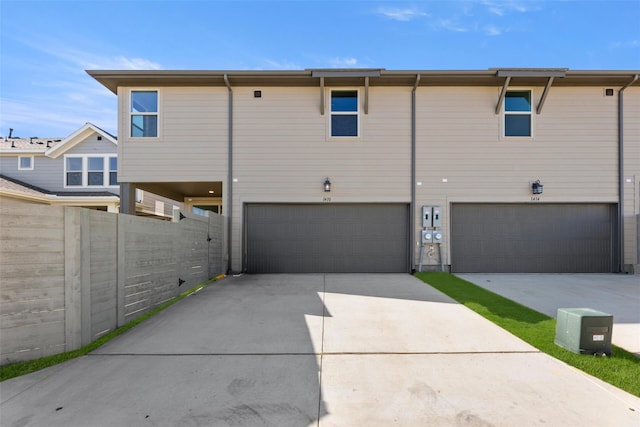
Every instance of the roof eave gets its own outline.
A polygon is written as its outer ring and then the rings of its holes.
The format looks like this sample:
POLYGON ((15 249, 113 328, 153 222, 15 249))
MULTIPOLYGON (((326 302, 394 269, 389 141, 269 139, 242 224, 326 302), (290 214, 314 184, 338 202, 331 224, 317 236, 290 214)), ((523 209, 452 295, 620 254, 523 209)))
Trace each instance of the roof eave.
POLYGON ((225 86, 225 75, 232 86, 319 86, 319 78, 326 78, 325 85, 340 84, 352 84, 369 77, 370 86, 414 86, 416 75, 421 75, 420 86, 501 86, 506 75, 521 81, 513 84, 534 85, 545 85, 549 77, 558 77, 554 85, 569 86, 616 86, 627 83, 639 70, 614 70, 610 71, 582 70, 573 71, 563 68, 492 68, 485 70, 397 70, 375 69, 337 69, 275 70, 267 71, 245 70, 89 70, 86 72, 116 95, 119 86, 131 87, 142 86, 225 86))

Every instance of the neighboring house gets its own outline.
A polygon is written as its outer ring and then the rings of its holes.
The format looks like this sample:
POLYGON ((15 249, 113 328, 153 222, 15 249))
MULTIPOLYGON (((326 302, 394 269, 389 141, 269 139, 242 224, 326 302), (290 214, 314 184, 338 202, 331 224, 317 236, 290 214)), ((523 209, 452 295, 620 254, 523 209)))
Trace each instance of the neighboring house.
POLYGON ((121 212, 134 213, 134 189, 143 189, 184 201, 187 207, 216 209, 227 217, 228 269, 235 272, 409 272, 418 268, 473 272, 639 272, 638 221, 640 210, 640 71, 576 71, 564 69, 499 69, 456 71, 361 69, 295 71, 87 71, 90 75, 118 96, 120 180, 123 197, 121 212))
MULTIPOLYGON (((114 212, 118 212, 120 203, 118 178, 117 138, 91 123, 87 123, 66 138, 24 138, 6 137, 0 140, 0 199, 3 204, 16 203, 34 203, 54 205, 76 206, 114 212)), ((139 192, 138 196, 139 202, 136 207, 137 214, 157 216, 171 220, 175 202, 169 203, 157 196, 139 192)))

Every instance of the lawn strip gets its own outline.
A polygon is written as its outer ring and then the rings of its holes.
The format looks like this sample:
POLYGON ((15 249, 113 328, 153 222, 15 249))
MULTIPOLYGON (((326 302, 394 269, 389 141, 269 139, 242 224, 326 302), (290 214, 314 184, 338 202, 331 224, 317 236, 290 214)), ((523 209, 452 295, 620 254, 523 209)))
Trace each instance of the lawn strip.
POLYGON ((416 277, 438 290, 442 292, 545 353, 636 396, 640 397, 640 358, 622 348, 612 345, 612 355, 608 357, 600 357, 573 353, 554 344, 556 320, 552 318, 455 276, 451 274, 434 272, 435 273, 415 273, 416 277))

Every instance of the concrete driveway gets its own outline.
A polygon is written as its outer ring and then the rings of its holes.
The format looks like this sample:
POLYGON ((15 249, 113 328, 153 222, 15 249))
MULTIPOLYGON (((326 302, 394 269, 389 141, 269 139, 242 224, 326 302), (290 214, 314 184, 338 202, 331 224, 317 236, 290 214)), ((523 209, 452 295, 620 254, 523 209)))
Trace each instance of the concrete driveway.
POLYGON ((555 318, 558 308, 592 308, 613 315, 614 323, 612 334, 612 343, 640 356, 640 276, 619 274, 457 274, 457 276, 500 295, 555 318))
POLYGON ((0 425, 6 426, 426 426, 602 425, 633 426, 640 425, 640 400, 545 355, 409 275, 319 275, 264 275, 231 277, 215 283, 153 317, 88 356, 0 384, 0 425))

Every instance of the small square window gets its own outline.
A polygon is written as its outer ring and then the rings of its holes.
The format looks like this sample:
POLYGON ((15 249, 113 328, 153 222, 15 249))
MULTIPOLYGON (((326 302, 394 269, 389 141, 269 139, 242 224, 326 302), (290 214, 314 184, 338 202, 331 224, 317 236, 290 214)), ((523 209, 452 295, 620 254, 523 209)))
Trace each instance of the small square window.
POLYGON ((33 170, 34 168, 34 158, 31 156, 25 156, 27 157, 20 156, 18 159, 18 170, 33 170))
POLYGON ((131 91, 130 119, 130 136, 138 138, 154 138, 158 136, 158 91, 131 91))
POLYGON ((528 137, 532 136, 531 91, 507 91, 504 101, 504 137, 528 137))
POLYGON ((117 158, 115 157, 110 157, 109 160, 109 185, 112 186, 116 186, 118 185, 117 176, 117 158))
POLYGON ((66 157, 66 186, 83 186, 83 157, 66 157))
POLYGON ((331 93, 331 137, 359 137, 359 129, 358 90, 333 90, 331 93))
POLYGON ((100 157, 88 157, 88 186, 104 186, 104 158, 100 157))

